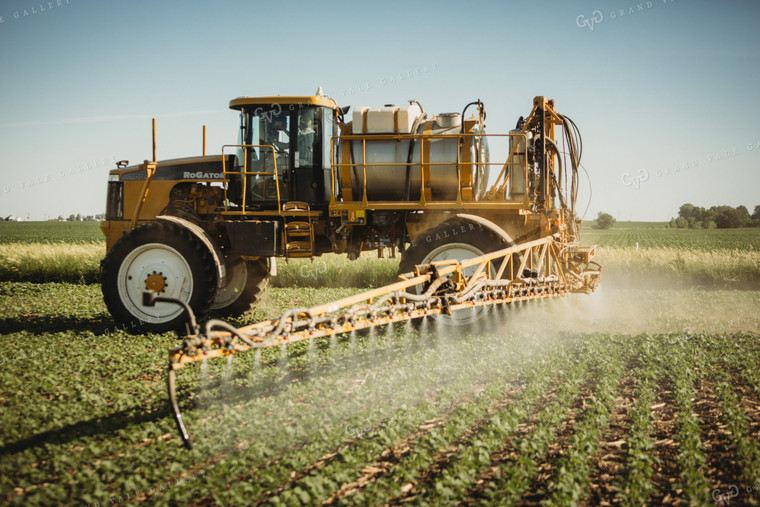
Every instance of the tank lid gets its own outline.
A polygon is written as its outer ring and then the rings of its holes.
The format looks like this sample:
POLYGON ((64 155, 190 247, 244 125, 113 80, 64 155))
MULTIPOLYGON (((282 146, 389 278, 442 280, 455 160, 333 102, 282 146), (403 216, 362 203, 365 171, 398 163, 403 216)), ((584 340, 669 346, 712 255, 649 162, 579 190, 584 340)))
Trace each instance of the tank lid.
POLYGON ((435 120, 437 125, 441 128, 450 128, 462 126, 461 125, 462 122, 460 113, 442 113, 437 115, 435 120))

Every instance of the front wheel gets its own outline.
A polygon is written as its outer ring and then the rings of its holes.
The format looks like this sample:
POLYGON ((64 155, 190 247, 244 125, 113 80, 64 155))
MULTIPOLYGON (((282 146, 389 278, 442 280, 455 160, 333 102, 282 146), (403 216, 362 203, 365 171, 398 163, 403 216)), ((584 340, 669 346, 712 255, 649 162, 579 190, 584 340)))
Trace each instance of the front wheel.
POLYGON ((200 321, 206 318, 216 293, 217 277, 214 261, 206 246, 197 238, 186 230, 166 222, 151 222, 128 232, 117 241, 103 262, 101 287, 106 305, 118 326, 132 332, 161 332, 183 329, 187 318, 180 306, 169 303, 158 303, 153 307, 142 306, 143 291, 154 291, 161 296, 179 299, 188 303, 200 321))

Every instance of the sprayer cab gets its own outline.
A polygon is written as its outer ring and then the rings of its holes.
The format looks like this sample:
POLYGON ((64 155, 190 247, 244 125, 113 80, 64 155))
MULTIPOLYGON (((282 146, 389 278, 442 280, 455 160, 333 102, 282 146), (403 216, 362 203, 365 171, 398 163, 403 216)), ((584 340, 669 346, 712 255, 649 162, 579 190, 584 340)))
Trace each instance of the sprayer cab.
POLYGON ((335 119, 338 104, 333 100, 320 94, 314 96, 241 97, 230 101, 230 109, 240 111, 240 130, 237 145, 228 147, 236 153, 236 166, 225 169, 229 176, 228 198, 242 208, 244 203, 254 209, 276 209, 279 202, 297 201, 307 203, 313 208, 325 207, 330 200, 330 139, 337 134, 335 119))

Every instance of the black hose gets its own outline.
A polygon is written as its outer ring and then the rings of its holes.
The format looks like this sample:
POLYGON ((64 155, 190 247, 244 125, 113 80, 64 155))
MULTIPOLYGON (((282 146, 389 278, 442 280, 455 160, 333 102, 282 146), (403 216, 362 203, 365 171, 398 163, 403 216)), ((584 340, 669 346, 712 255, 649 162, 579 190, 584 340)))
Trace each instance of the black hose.
POLYGON ((478 105, 479 109, 483 116, 484 121, 486 117, 486 114, 484 104, 479 98, 478 100, 468 103, 464 108, 461 115, 462 120, 461 125, 460 134, 464 134, 465 116, 466 110, 473 105, 478 105))
POLYGON ((572 169, 571 192, 571 209, 574 213, 577 199, 579 173, 578 169, 581 163, 582 151, 582 137, 578 128, 572 119, 566 116, 562 116, 562 118, 565 136, 568 142, 571 158, 572 169))
POLYGON ((205 332, 206 336, 209 336, 211 331, 214 327, 222 328, 230 332, 235 336, 242 341, 247 345, 251 347, 256 347, 255 343, 253 342, 236 328, 226 322, 219 320, 215 319, 211 319, 205 323, 205 332))
POLYGON ((193 446, 188 432, 182 418, 176 395, 176 373, 170 366, 167 373, 167 389, 173 416, 182 440, 184 445, 188 450, 192 450, 193 446))
MULTIPOLYGON (((557 154, 557 158, 560 172, 562 171, 563 167, 562 163, 561 154, 558 147, 555 142, 548 138, 544 138, 544 140, 549 147, 557 154)), ((547 172, 551 177, 552 181, 557 189, 559 189, 559 183, 556 174, 547 163, 547 172)), ((567 209, 567 204, 562 193, 563 192, 557 192, 561 204, 563 209, 567 209)), ((541 138, 541 136, 537 136, 537 140, 541 138)))
MULTIPOLYGON (((269 334, 267 338, 264 343, 268 343, 280 335, 286 324, 287 319, 291 318, 291 321, 294 314, 296 316, 302 313, 309 315, 311 317, 309 310, 304 308, 300 308, 296 309, 291 309, 287 311, 278 319, 277 324, 274 328, 269 334)), ((263 342, 262 344, 256 345, 259 347, 264 346, 263 342)))
MULTIPOLYGON (((559 166, 559 171, 561 172, 563 168, 561 156, 559 149, 555 142, 548 138, 544 139, 548 145, 552 148, 557 155, 557 158, 559 166)), ((559 189, 559 184, 556 173, 549 167, 549 172, 552 178, 552 180, 556 188, 559 189)), ((567 209, 567 204, 562 193, 558 191, 559 199, 563 209, 567 209)))
MULTIPOLYGON (((413 153, 415 142, 414 138, 410 138, 407 160, 406 175, 406 193, 405 200, 408 202, 411 198, 411 166, 413 158, 413 153)), ((402 227, 402 234, 400 248, 403 254, 406 249, 405 247, 407 234, 407 228, 406 224, 408 218, 409 210, 405 208, 404 213, 402 227)), ((416 135, 418 129, 421 124, 428 116, 423 112, 415 121, 412 128, 412 134, 416 135)), ((413 101, 416 102, 422 111, 422 106, 417 101, 413 101)), ((420 161, 421 163, 422 153, 420 153, 420 161)))

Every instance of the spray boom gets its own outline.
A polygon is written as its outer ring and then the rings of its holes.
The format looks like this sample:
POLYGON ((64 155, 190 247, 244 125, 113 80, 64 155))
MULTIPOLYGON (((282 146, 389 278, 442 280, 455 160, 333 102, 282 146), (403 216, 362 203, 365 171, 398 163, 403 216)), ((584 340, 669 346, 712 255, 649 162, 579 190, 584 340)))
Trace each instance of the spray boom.
POLYGON ((560 296, 575 292, 589 293, 599 285, 602 268, 592 260, 594 247, 563 246, 556 235, 532 241, 462 261, 453 260, 439 261, 417 266, 413 272, 400 275, 398 282, 332 302, 309 308, 290 309, 276 319, 236 328, 222 321, 213 319, 206 322, 201 333, 191 309, 182 301, 145 294, 144 303, 149 307, 158 302, 171 302, 183 306, 188 314, 188 333, 181 346, 169 350, 167 388, 173 414, 184 445, 191 450, 192 445, 177 402, 175 372, 190 363, 252 350, 287 344, 436 315, 453 313, 465 309, 509 304, 521 301, 560 296), (505 273, 517 273, 517 276, 505 277, 505 273))

